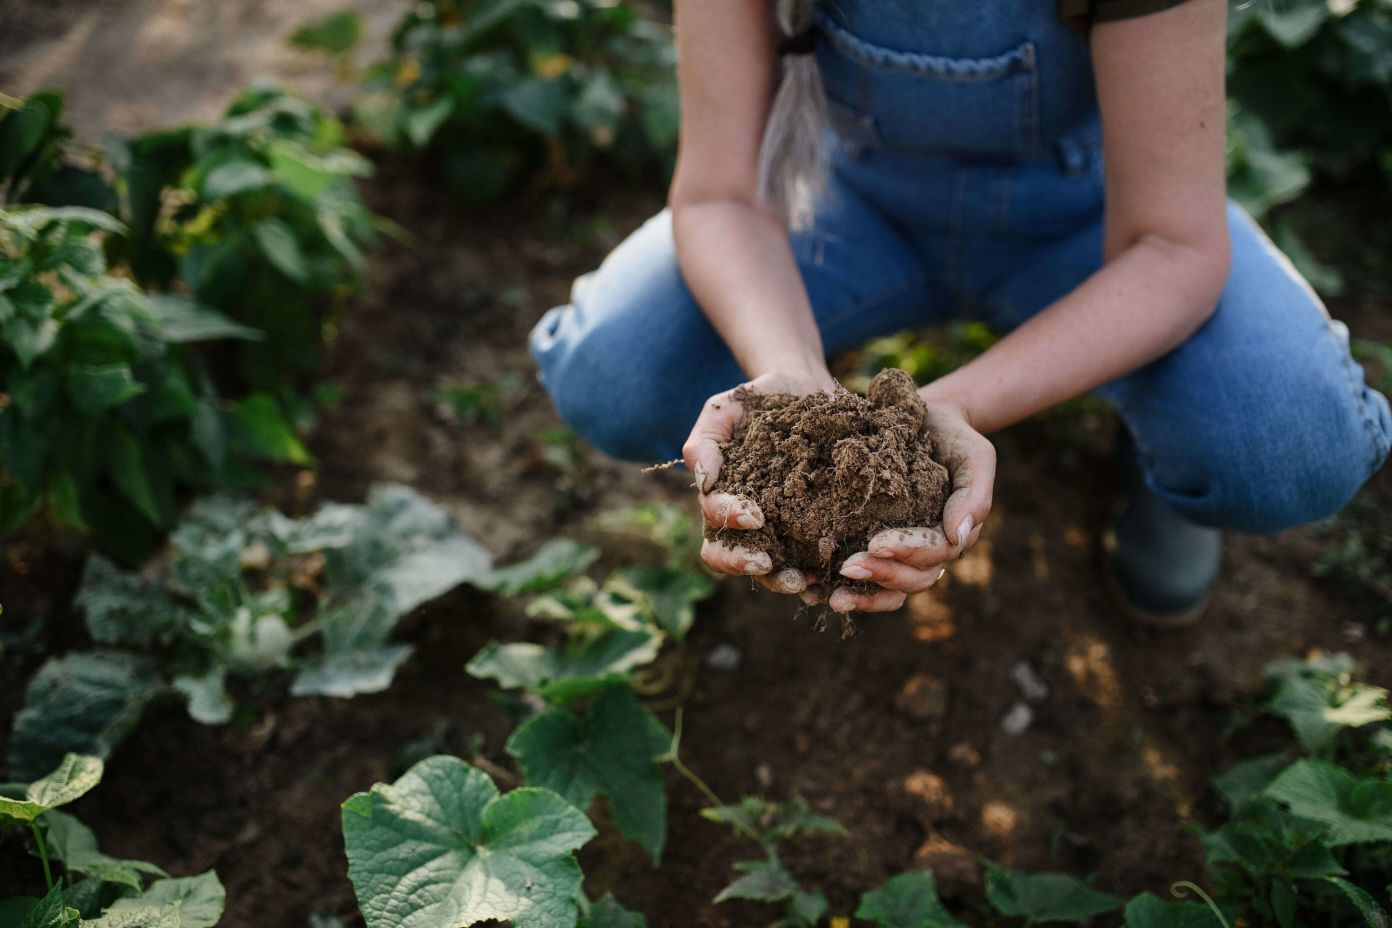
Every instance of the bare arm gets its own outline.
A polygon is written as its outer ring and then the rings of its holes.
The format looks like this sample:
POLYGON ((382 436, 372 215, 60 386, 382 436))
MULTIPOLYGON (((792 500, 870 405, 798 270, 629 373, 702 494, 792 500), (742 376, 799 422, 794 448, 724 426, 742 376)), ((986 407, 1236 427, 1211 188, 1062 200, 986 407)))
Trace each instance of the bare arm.
POLYGON ((1103 267, 1072 292, 1010 334, 982 356, 920 391, 926 400, 957 405, 977 431, 989 433, 1130 372, 1169 352, 1189 337, 1213 312, 1227 277, 1229 253, 1226 213, 1224 146, 1225 114, 1224 77, 1226 5, 1220 0, 1194 0, 1158 13, 1094 26, 1090 40, 1102 117, 1107 179, 1103 267))
POLYGON ((750 379, 774 372, 804 382, 811 389, 832 387, 820 335, 782 223, 757 200, 757 169, 759 150, 777 80, 776 29, 768 0, 677 0, 675 14, 679 59, 681 126, 676 169, 669 195, 678 260, 687 285, 750 379))

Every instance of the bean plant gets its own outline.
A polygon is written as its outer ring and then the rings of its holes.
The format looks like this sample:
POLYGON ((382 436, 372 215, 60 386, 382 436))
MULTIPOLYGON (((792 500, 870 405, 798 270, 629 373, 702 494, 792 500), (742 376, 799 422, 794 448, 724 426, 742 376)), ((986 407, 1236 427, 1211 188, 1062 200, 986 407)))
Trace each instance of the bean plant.
POLYGON ((77 818, 58 809, 77 800, 97 786, 104 772, 101 758, 68 753, 52 771, 28 784, 0 784, 0 835, 11 828, 28 832, 37 862, 32 882, 34 894, 0 899, 0 925, 15 928, 211 928, 221 920, 225 904, 225 890, 213 870, 193 877, 173 878, 152 862, 114 858, 100 851, 95 835, 77 818))

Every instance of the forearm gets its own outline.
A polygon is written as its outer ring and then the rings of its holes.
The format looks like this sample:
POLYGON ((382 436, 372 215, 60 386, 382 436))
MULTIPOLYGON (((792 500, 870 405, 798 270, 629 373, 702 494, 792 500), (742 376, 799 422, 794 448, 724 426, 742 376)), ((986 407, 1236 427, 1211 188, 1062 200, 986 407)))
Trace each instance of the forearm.
POLYGON ((959 404, 973 427, 983 433, 991 433, 1137 369, 1178 347, 1208 319, 1216 305, 1227 271, 1226 239, 1188 247, 1152 238, 1138 239, 1069 294, 1035 316, 975 360, 920 390, 926 400, 959 404))
POLYGON ((672 210, 678 260, 689 289, 750 380, 768 372, 807 375, 825 389, 831 386, 821 340, 802 280, 781 223, 755 206, 735 199, 675 203, 672 210))

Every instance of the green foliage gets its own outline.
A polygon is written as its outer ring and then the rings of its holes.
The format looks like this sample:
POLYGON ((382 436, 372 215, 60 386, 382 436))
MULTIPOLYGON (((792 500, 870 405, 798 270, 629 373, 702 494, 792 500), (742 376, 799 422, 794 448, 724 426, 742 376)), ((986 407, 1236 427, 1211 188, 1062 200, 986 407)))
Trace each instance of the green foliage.
POLYGON ((897 875, 877 889, 863 894, 855 916, 885 928, 963 928, 962 923, 956 920, 943 906, 939 898, 931 872, 915 872, 897 875))
POLYGON ((228 722, 236 709, 226 684, 230 677, 251 679, 293 670, 292 694, 343 697, 385 689, 411 648, 388 643, 396 623, 413 608, 465 582, 481 583, 490 573, 489 556, 438 507, 405 487, 386 485, 374 488, 364 506, 331 504, 299 522, 228 498, 209 498, 192 507, 171 537, 171 553, 156 577, 124 572, 97 555, 89 560, 77 599, 93 640, 111 650, 69 654, 49 661, 30 684, 25 706, 17 716, 10 748, 13 769, 30 770, 49 764, 54 755, 74 748, 105 757, 133 727, 145 705, 158 694, 171 693, 185 698, 191 717, 207 725, 228 722), (304 643, 316 641, 319 649, 306 652, 304 643))
POLYGON ((297 47, 326 53, 332 55, 342 55, 352 51, 360 42, 363 29, 362 19, 357 13, 350 11, 341 11, 330 14, 321 20, 301 27, 294 31, 289 38, 290 44, 297 47))
POLYGON ((354 108, 360 124, 393 145, 434 152, 446 182, 459 197, 474 204, 496 200, 544 167, 553 182, 567 184, 600 160, 633 170, 656 164, 669 170, 677 132, 675 57, 669 29, 640 18, 629 4, 582 0, 428 0, 414 5, 393 33, 391 57, 367 70, 366 89, 354 108))
POLYGON ((120 235, 125 228, 109 215, 79 207, 0 210, 0 536, 9 533, 45 509, 60 521, 91 532, 101 547, 131 557, 147 547, 155 532, 169 526, 179 489, 216 486, 239 460, 265 455, 237 440, 235 414, 221 399, 198 359, 187 351, 184 343, 214 339, 255 339, 259 334, 185 298, 147 296, 129 281, 109 275, 97 232, 120 235))
POLYGON ((1028 924, 1055 922, 1078 922, 1121 907, 1126 900, 1095 889, 1087 883, 1070 875, 1058 873, 1029 874, 993 865, 988 871, 986 885, 987 900, 995 910, 1004 916, 1024 918, 1028 924))
POLYGON ((215 873, 210 871, 194 877, 172 879, 159 867, 146 861, 117 859, 102 853, 92 832, 73 816, 53 810, 85 795, 99 784, 104 768, 100 758, 69 753, 51 773, 28 784, 22 800, 0 796, 0 832, 10 825, 29 828, 47 889, 44 897, 25 896, 0 900, 0 925, 24 928, 76 928, 80 925, 96 928, 211 928, 219 922, 225 905, 225 892, 215 873), (61 863, 63 879, 55 879, 52 865, 61 863), (145 878, 155 878, 147 887, 145 878))
POLYGON ((520 562, 495 569, 486 582, 488 587, 505 596, 514 596, 524 593, 545 591, 556 586, 571 574, 582 572, 599 557, 598 550, 570 539, 561 538, 548 541, 532 556, 520 562))
POLYGON ((35 203, 82 206, 109 212, 114 208, 114 198, 109 187, 95 171, 73 164, 67 156, 71 132, 61 121, 65 98, 56 90, 42 90, 21 101, 0 95, 0 204, 35 203))
POLYGON ((583 875, 573 853, 596 834, 584 814, 552 791, 529 786, 501 795, 487 775, 455 758, 439 756, 421 761, 398 780, 352 796, 343 804, 342 817, 349 871, 368 928, 433 928, 440 925, 467 926, 489 919, 507 920, 517 928, 565 928, 578 924, 577 898, 583 875))
POLYGON ((1353 662, 1347 655, 1315 657, 1305 661, 1287 660, 1277 662, 1265 668, 1265 677, 1272 691, 1267 707, 1270 712, 1289 721, 1303 750, 1313 754, 1329 753, 1341 730, 1392 720, 1386 689, 1352 681, 1353 662))
POLYGON ((332 320, 332 307, 358 287, 363 266, 363 248, 374 238, 373 219, 362 202, 352 179, 372 173, 370 163, 344 146, 343 126, 319 108, 268 84, 258 84, 233 101, 222 120, 213 126, 165 130, 130 139, 109 138, 106 146, 130 229, 125 255, 140 282, 166 288, 177 279, 204 303, 266 334, 261 342, 243 346, 237 357, 240 376, 248 388, 267 392, 283 405, 292 395, 296 380, 316 370, 323 327, 332 320))
MULTIPOLYGON (((1334 518, 1326 528, 1328 543, 1314 567, 1314 574, 1339 583, 1353 598, 1369 606, 1372 629, 1381 634, 1392 632, 1392 522, 1386 519, 1383 507, 1369 488, 1356 496, 1352 504, 1334 518)), ((1355 354, 1379 360, 1382 372, 1381 390, 1392 392, 1392 347, 1354 342, 1355 354)))

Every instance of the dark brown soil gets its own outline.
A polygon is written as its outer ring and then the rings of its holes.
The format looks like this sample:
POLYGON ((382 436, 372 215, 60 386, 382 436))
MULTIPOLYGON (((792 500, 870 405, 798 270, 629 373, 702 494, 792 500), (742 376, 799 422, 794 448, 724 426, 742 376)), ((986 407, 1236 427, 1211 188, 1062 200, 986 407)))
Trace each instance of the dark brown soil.
POLYGON ((867 550, 870 537, 885 529, 940 525, 948 480, 947 470, 932 457, 932 444, 925 432, 925 408, 909 375, 893 369, 880 372, 871 382, 866 398, 844 391, 796 396, 759 393, 744 387, 734 393, 746 415, 731 440, 722 444, 723 463, 714 490, 754 500, 764 515, 764 527, 752 530, 706 528, 707 537, 770 554, 774 571, 791 567, 815 576, 822 585, 845 586, 862 593, 875 590, 875 584, 839 579, 838 569, 849 555, 867 550))

